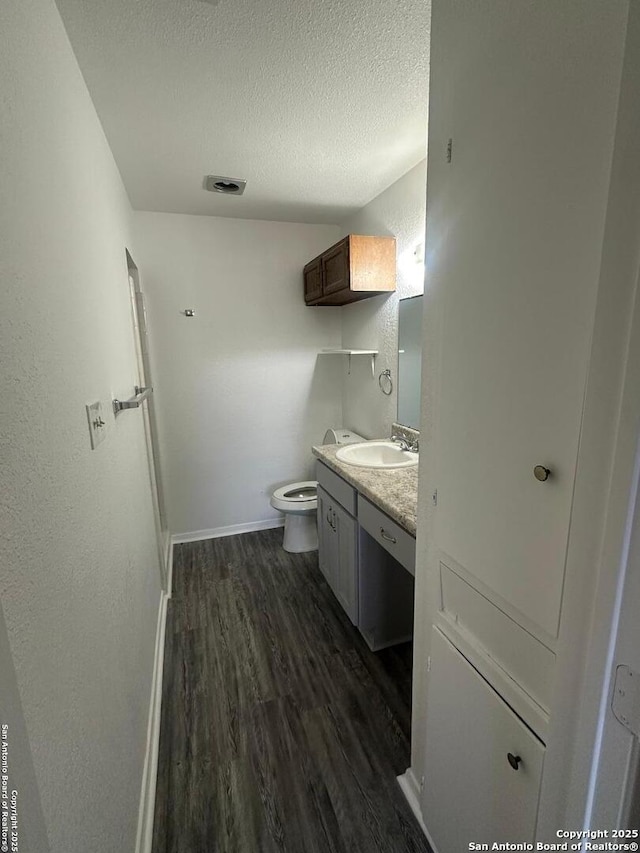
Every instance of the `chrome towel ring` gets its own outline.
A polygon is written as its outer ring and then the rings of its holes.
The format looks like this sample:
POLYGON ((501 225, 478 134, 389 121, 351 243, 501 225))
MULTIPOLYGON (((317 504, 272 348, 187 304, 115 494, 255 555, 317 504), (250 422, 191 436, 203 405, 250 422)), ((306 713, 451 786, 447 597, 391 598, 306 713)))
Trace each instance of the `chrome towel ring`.
POLYGON ((393 390, 393 383, 391 377, 391 373, 390 369, 385 369, 380 373, 378 378, 379 386, 383 394, 390 396, 393 390))

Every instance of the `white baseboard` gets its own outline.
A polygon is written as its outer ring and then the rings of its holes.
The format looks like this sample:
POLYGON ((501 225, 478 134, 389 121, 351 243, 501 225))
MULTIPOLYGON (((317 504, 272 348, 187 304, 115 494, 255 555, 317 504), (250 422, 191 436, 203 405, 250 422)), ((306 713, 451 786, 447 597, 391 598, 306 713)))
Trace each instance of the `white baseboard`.
POLYGON ((152 847, 159 746, 164 655, 167 608, 168 594, 162 591, 160 600, 158 616, 151 693, 148 720, 146 748, 142 782, 135 853, 151 853, 152 847))
POLYGON ((172 543, 177 544, 230 536, 245 533, 281 527, 285 524, 283 517, 251 522, 204 530, 173 534, 172 539, 172 543))
POLYGON ((405 773, 397 777, 398 783, 411 809, 428 841, 433 853, 438 853, 437 849, 424 822, 420 806, 420 787, 410 766, 405 773))

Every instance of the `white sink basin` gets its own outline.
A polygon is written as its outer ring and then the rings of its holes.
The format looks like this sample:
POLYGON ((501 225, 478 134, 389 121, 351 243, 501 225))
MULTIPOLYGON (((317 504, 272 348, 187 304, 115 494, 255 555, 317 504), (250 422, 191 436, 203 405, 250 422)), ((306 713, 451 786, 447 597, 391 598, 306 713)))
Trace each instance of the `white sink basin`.
POLYGON ((399 444, 389 441, 380 440, 347 445, 336 452, 336 458, 341 462, 355 466, 381 469, 402 468, 412 467, 418 465, 418 453, 410 452, 402 449, 399 444))

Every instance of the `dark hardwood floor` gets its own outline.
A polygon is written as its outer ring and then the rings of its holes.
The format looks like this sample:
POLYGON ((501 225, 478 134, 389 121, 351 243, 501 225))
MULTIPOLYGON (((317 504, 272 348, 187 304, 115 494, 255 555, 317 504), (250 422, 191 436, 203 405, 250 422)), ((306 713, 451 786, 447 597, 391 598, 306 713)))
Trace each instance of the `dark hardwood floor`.
POLYGON ((174 559, 174 594, 168 609, 158 781, 153 853, 359 853, 425 851, 430 850, 394 778, 409 765, 411 645, 372 654, 345 616, 318 569, 317 552, 292 556, 281 549, 281 529, 175 546, 174 559))

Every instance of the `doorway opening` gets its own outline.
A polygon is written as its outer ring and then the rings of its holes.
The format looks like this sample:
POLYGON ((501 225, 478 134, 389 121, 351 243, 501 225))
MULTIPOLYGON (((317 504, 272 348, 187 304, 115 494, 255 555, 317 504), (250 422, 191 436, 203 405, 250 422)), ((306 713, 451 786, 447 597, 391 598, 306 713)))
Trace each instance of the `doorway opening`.
MULTIPOLYGON (((170 539, 161 474, 159 445, 154 396, 153 393, 142 407, 150 484, 152 496, 161 575, 161 582, 163 591, 170 593, 170 579, 169 575, 170 557, 170 539)), ((148 328, 144 295, 142 290, 139 271, 128 250, 125 250, 126 256, 132 313, 133 331, 137 364, 137 386, 142 387, 153 387, 148 340, 148 328)))

